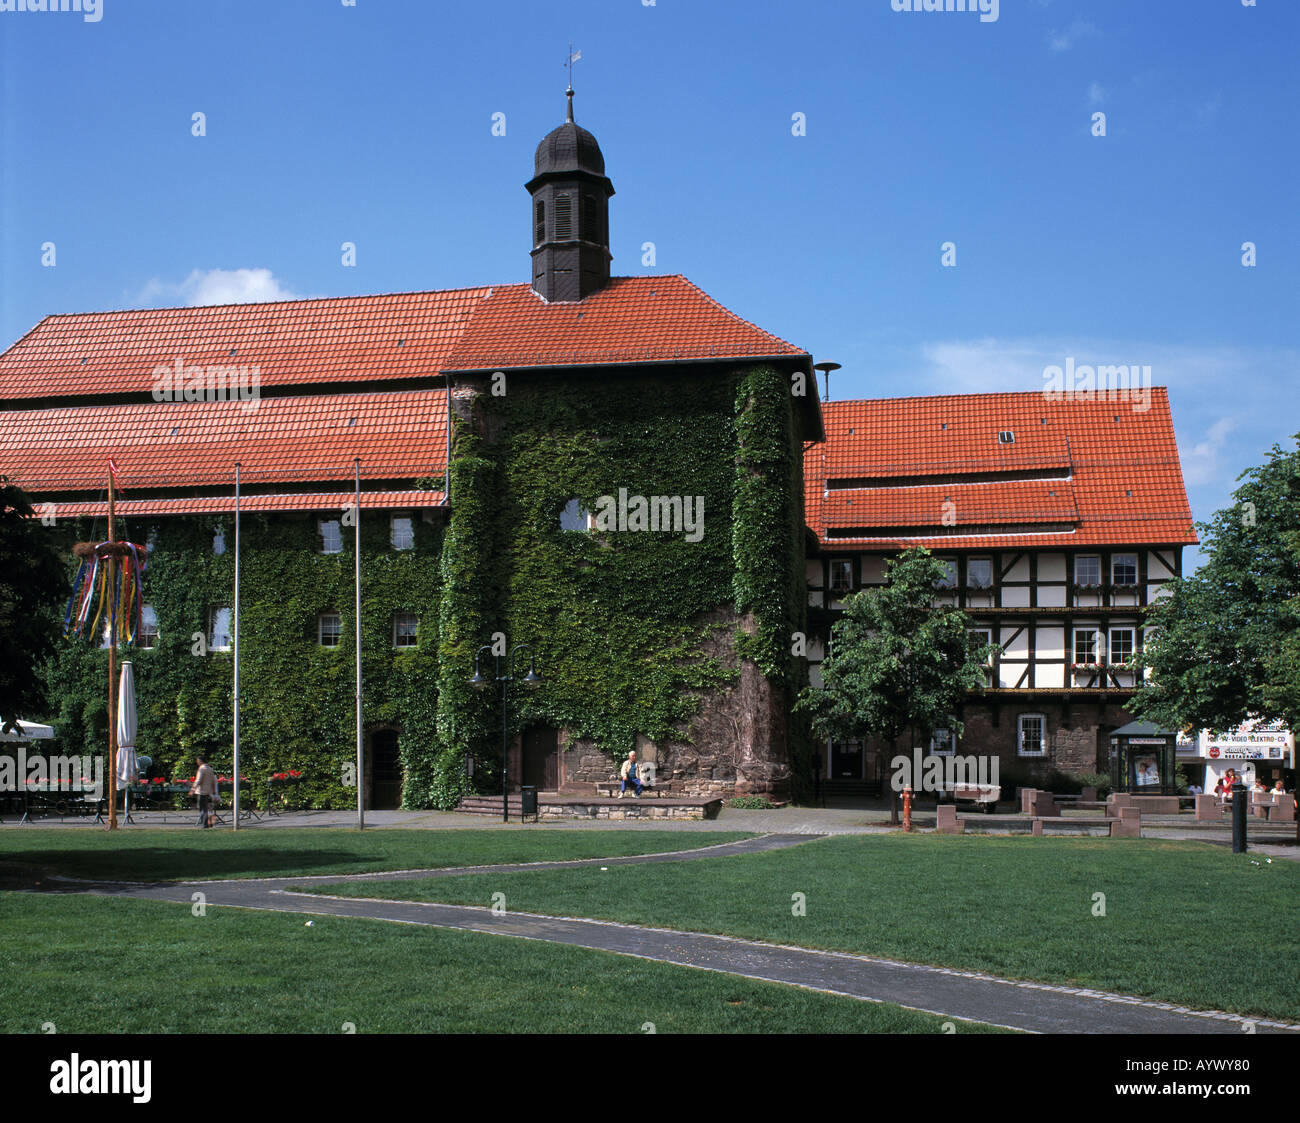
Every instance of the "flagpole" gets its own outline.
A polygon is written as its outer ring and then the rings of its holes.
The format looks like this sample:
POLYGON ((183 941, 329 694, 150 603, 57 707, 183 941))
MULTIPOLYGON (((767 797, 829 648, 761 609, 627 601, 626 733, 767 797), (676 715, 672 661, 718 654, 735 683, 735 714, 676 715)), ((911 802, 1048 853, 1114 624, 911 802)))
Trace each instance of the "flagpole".
POLYGON ((354 458, 355 484, 354 511, 355 599, 356 697, 355 701, 356 715, 356 769, 358 830, 364 830, 363 716, 362 707, 362 661, 361 594, 361 547, 359 458, 354 458))
POLYGON ((235 461, 235 544, 233 612, 233 755, 233 830, 239 830, 240 814, 240 651, 239 647, 240 593, 240 463, 235 461))
POLYGON ((116 804, 117 742, 118 736, 117 727, 116 652, 117 638, 116 626, 117 610, 117 560, 115 550, 115 495, 112 464, 108 476, 108 590, 109 624, 109 813, 107 829, 115 831, 118 827, 116 804))

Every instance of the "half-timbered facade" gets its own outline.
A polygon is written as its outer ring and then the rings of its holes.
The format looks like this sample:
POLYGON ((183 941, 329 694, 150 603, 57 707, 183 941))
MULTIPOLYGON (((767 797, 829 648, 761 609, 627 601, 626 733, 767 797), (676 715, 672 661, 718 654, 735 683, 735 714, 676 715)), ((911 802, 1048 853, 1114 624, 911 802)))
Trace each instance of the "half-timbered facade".
MULTIPOLYGON (((1145 401, 1049 401, 1039 394, 995 394, 824 403, 827 442, 805 454, 808 518, 820 547, 807 564, 813 683, 818 684, 831 626, 849 593, 884 581, 887 561, 905 548, 924 545, 944 562, 949 573, 936 591, 936 604, 958 605, 969 613, 983 639, 996 645, 984 692, 961 707, 965 733, 956 746, 950 730, 935 732, 933 751, 995 755, 1024 774, 1096 771, 1110 731, 1130 720, 1122 708, 1137 684, 1133 661, 1145 642, 1143 611, 1182 570, 1182 547, 1195 543, 1166 393, 1155 387, 1145 401)), ((848 791, 880 785, 891 751, 874 743, 820 745, 822 773, 831 784, 848 791)))

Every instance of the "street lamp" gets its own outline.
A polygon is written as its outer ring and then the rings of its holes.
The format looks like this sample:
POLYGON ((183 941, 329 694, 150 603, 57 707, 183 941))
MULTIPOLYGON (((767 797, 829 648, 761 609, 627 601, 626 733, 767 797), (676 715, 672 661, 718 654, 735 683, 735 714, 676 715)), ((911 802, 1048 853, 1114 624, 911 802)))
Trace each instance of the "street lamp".
POLYGON ((493 681, 500 682, 502 691, 503 753, 502 780, 503 798, 503 821, 508 821, 508 686, 517 677, 516 658, 521 652, 527 652, 529 659, 528 673, 519 680, 529 689, 535 689, 543 683, 543 678, 535 672, 533 650, 529 644, 517 644, 504 656, 497 656, 492 644, 485 644, 476 651, 474 675, 467 682, 477 690, 487 690, 493 681), (485 677, 481 672, 479 662, 484 651, 492 654, 494 661, 494 678, 485 677), (501 673, 501 662, 504 658, 506 674, 501 673))

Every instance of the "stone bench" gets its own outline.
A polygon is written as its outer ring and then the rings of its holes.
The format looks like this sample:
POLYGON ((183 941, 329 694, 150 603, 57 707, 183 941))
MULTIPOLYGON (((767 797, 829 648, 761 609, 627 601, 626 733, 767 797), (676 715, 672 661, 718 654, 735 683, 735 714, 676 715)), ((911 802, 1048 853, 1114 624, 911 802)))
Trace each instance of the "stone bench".
MULTIPOLYGON (((617 798, 620 793, 620 783, 604 784, 596 783, 595 788, 595 794, 607 798, 617 798)), ((647 785, 643 784, 641 798, 650 797, 664 798, 670 796, 669 792, 647 785)), ((637 798, 634 787, 629 786, 625 798, 637 798)))
MULTIPOLYGON (((1029 817, 1032 836, 1043 837, 1046 823, 1068 827, 1107 827, 1110 838, 1141 838, 1141 811, 1137 808, 1121 808, 1119 816, 1062 816, 1058 813, 1046 815, 1034 815, 1029 817)), ((965 832, 965 819, 957 814, 955 806, 941 804, 938 808, 936 831, 941 834, 960 834, 965 832)))

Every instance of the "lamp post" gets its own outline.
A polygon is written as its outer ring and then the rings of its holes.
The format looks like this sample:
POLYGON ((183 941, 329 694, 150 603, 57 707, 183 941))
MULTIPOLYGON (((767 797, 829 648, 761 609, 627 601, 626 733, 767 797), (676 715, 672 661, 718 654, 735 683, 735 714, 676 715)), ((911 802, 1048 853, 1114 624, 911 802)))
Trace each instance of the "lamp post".
POLYGON ((517 677, 516 656, 523 652, 528 652, 529 670, 520 680, 529 690, 539 687, 543 680, 535 671, 532 647, 527 644, 519 644, 510 649, 505 656, 496 655, 492 644, 485 644, 475 654, 475 673, 468 683, 479 690, 487 690, 494 680, 501 684, 502 700, 503 763, 502 767, 503 821, 508 822, 508 686, 517 677), (494 661, 494 679, 483 677, 480 668, 480 658, 485 651, 492 654, 494 661), (503 658, 505 674, 501 674, 503 658))

